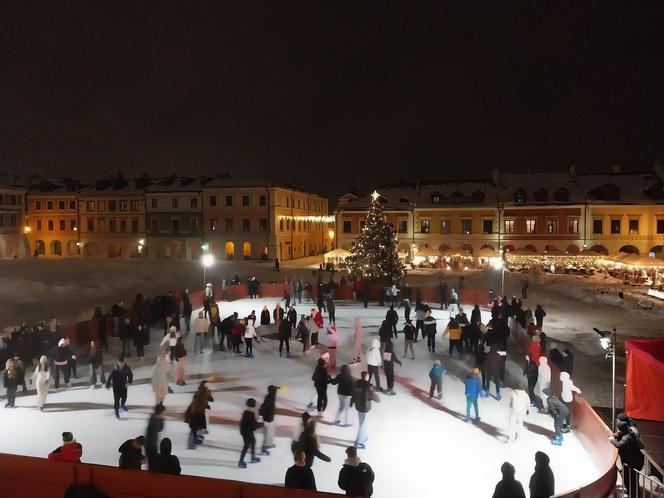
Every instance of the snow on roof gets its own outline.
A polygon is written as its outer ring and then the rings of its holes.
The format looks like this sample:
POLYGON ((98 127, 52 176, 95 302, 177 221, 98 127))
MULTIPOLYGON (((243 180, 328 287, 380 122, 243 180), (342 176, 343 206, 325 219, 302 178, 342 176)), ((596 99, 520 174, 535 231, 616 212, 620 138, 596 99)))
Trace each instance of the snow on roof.
POLYGON ((157 180, 145 189, 148 193, 169 192, 193 192, 202 191, 205 185, 211 181, 211 178, 207 177, 188 177, 179 176, 175 177, 169 177, 157 180))
POLYGON ((664 193, 661 180, 653 173, 648 172, 637 174, 586 174, 577 176, 577 180, 582 189, 587 193, 591 201, 613 203, 617 202, 632 203, 651 203, 655 201, 664 202, 664 193))
POLYGON ((542 173, 512 174, 508 173, 499 175, 501 201, 508 203, 516 202, 522 204, 541 203, 545 204, 560 203, 584 203, 585 195, 573 177, 566 173, 542 173), (524 195, 519 201, 516 200, 517 194, 524 195))

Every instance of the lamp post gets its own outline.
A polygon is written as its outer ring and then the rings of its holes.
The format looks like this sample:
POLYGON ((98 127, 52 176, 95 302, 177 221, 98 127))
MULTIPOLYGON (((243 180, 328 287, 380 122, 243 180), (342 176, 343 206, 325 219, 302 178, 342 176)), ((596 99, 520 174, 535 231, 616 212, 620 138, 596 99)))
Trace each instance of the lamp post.
POLYGON ((496 269, 499 269, 501 272, 501 298, 504 298, 504 285, 505 269, 505 265, 503 259, 493 258, 491 262, 491 266, 496 269))
POLYGON ((209 253, 204 253, 201 259, 201 263, 203 267, 203 286, 205 289, 206 281, 206 272, 207 268, 212 266, 215 262, 215 258, 213 254, 209 253))
POLYGON ((605 358, 612 360, 612 427, 615 431, 616 409, 616 396, 615 392, 616 378, 616 329, 614 328, 610 331, 604 330, 600 330, 594 326, 593 330, 600 336, 600 344, 606 352, 605 358))

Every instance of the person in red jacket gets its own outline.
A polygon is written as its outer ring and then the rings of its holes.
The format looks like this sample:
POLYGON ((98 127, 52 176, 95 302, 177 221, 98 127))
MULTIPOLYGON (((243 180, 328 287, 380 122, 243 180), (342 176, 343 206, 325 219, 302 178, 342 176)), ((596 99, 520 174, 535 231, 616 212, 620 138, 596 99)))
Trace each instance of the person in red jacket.
POLYGON ((63 444, 48 455, 48 460, 51 461, 77 463, 81 463, 82 449, 82 445, 75 441, 71 432, 63 432, 62 434, 63 444))

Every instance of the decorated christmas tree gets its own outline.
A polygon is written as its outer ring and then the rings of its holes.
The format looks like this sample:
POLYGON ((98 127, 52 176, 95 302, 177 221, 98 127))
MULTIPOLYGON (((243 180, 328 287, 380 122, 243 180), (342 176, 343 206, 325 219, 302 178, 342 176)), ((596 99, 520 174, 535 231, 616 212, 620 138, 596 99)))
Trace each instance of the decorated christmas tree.
POLYGON ((352 276, 386 284, 397 280, 404 276, 405 269, 397 254, 397 237, 386 219, 378 193, 374 191, 364 227, 351 250, 351 255, 345 259, 352 276))

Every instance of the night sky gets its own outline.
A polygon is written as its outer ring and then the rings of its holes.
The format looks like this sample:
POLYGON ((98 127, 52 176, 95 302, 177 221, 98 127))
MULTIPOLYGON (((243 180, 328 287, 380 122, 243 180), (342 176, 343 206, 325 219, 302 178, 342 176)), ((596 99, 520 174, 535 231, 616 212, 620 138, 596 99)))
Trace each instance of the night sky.
POLYGON ((104 2, 93 8, 72 2, 31 2, 21 0, 0 5, 0 171, 83 177, 105 176, 120 169, 126 175, 217 174, 278 180, 334 196, 354 185, 360 190, 396 180, 477 178, 487 176, 492 168, 513 171, 564 171, 573 163, 579 171, 607 171, 616 163, 628 171, 649 170, 654 160, 664 158, 664 3, 652 1, 544 2, 458 2, 470 6, 464 10, 419 2, 401 2, 401 9, 378 2, 301 2, 220 2, 146 2, 144 7, 127 7, 131 2, 104 2))

